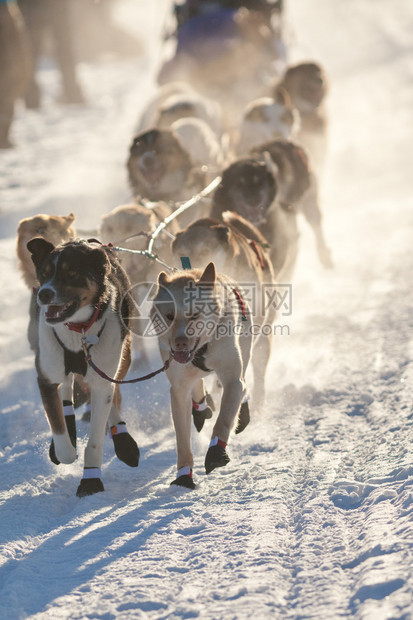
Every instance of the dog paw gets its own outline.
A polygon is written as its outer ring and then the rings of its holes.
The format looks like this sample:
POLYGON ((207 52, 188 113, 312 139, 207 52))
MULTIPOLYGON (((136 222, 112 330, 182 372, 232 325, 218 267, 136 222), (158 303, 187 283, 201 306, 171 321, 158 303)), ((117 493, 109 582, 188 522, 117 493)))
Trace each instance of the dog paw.
POLYGON ((101 478, 87 478, 81 480, 76 493, 76 497, 83 497, 95 494, 96 493, 105 491, 101 478))
POLYGON ((227 453, 225 448, 219 445, 209 446, 205 459, 205 468, 207 475, 211 472, 216 468, 225 466, 231 461, 227 453))
POLYGON ((137 443, 129 433, 124 431, 119 432, 118 428, 125 428, 125 424, 121 423, 110 428, 114 445, 114 448, 117 458, 126 464, 131 467, 137 467, 139 463, 140 452, 137 443))
POLYGON ((197 487, 196 486, 191 476, 189 475, 181 475, 169 484, 172 485, 170 486, 175 485, 187 488, 193 490, 197 487))
POLYGON ((204 411, 200 411, 196 410, 193 406, 192 411, 194 426, 199 433, 202 429, 204 425, 205 420, 211 418, 213 414, 211 409, 208 406, 204 411))
POLYGON ((243 403, 242 402, 240 409, 238 417, 238 422, 235 431, 236 435, 242 432, 250 422, 250 417, 249 406, 248 401, 243 403))
MULTIPOLYGON (((71 443, 74 448, 76 448, 77 439, 76 436, 76 421, 74 413, 69 415, 65 416, 65 421, 71 443)), ((57 458, 54 439, 52 439, 49 449, 49 458, 55 465, 59 465, 61 461, 57 458)), ((68 462, 73 462, 74 458, 73 460, 68 462)))

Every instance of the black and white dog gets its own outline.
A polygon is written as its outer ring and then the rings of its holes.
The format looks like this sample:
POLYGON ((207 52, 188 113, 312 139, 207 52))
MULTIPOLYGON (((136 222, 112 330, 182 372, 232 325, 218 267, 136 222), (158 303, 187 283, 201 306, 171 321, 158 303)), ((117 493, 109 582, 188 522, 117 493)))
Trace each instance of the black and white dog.
POLYGON ((88 366, 82 347, 82 334, 86 339, 86 345, 94 363, 108 375, 119 380, 124 379, 130 364, 130 335, 128 323, 132 313, 132 301, 128 292, 129 284, 128 278, 110 248, 81 241, 72 241, 56 246, 42 238, 34 238, 26 244, 32 256, 40 286, 37 295, 39 310, 39 347, 35 358, 40 392, 53 437, 49 454, 54 463, 72 463, 76 457, 76 428, 72 402, 73 373, 83 375, 91 390, 91 416, 89 440, 85 449, 84 472, 76 494, 80 497, 104 490, 101 477, 103 443, 108 419, 117 457, 129 466, 136 467, 139 461, 139 448, 127 431, 125 423, 120 420, 120 390, 88 366))

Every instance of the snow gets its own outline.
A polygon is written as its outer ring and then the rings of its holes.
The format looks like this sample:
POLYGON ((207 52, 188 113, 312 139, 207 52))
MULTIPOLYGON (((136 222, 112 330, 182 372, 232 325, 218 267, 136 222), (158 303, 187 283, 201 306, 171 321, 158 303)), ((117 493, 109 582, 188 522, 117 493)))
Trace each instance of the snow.
MULTIPOLYGON (((105 442, 103 474, 106 492, 78 500, 75 495, 83 460, 56 468, 48 459, 49 433, 37 389, 32 355, 26 341, 29 295, 18 273, 14 245, 18 220, 36 213, 75 213, 79 230, 96 229, 101 215, 129 198, 124 165, 129 141, 141 110, 152 93, 166 1, 147 3, 124 0, 120 17, 144 41, 146 53, 137 59, 113 60, 79 67, 89 103, 82 107, 59 107, 55 102, 57 75, 51 66, 39 71, 46 100, 40 113, 18 109, 12 137, 18 146, 11 152, 0 151, 0 253, 3 294, 0 315, 0 421, 1 514, 0 619, 95 619, 268 618, 293 619, 314 618, 405 619, 412 618, 413 549, 412 362, 413 293, 411 288, 413 209, 411 174, 413 81, 413 5, 405 0, 346 0, 287 0, 290 61, 312 58, 324 64, 331 79, 329 159, 321 186, 326 234, 333 251, 336 269, 327 273, 316 261, 313 237, 303 224, 291 315, 281 320, 290 326, 290 335, 276 337, 268 379, 267 406, 241 435, 231 438, 229 466, 206 477, 202 464, 209 440, 210 421, 194 440, 196 491, 168 486, 175 473, 175 443, 169 411, 167 379, 162 375, 149 383, 124 387, 125 418, 141 449, 141 464, 131 470, 115 458, 109 437, 105 442)), ((79 420, 79 454, 85 446, 88 424, 79 420)), ((159 358, 155 348, 150 353, 151 368, 158 368, 159 358)))

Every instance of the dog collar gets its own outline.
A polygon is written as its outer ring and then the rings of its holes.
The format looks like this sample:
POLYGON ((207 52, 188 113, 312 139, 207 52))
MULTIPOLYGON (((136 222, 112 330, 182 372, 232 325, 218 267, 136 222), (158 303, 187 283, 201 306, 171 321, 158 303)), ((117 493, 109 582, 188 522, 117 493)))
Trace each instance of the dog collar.
POLYGON ((78 333, 82 333, 88 331, 98 318, 101 310, 102 304, 103 303, 99 302, 98 306, 89 321, 76 323, 72 322, 67 322, 63 324, 68 327, 69 330, 74 331, 78 333))

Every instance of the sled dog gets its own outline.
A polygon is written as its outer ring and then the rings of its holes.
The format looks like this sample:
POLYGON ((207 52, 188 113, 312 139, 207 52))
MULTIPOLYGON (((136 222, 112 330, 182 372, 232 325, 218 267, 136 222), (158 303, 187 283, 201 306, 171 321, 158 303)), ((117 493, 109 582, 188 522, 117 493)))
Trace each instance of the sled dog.
POLYGON ((87 349, 95 364, 106 374, 120 380, 126 375, 130 362, 130 335, 127 322, 132 313, 132 302, 127 292, 130 286, 127 276, 111 250, 82 241, 72 241, 56 246, 42 238, 34 238, 26 244, 34 262, 39 286, 36 299, 40 309, 38 328, 38 350, 36 356, 39 389, 52 434, 49 456, 54 463, 72 463, 76 457, 76 428, 74 412, 71 404, 73 373, 83 376, 91 391, 91 415, 89 439, 85 451, 83 476, 77 490, 77 496, 81 497, 104 490, 101 474, 103 442, 108 418, 117 457, 128 465, 137 467, 139 459, 139 449, 120 417, 120 391, 89 367, 82 346, 82 336, 86 338, 87 349))
POLYGON ((177 478, 171 483, 190 488, 195 487, 192 477, 193 459, 191 448, 191 415, 193 402, 203 403, 205 396, 202 379, 214 370, 222 386, 223 392, 219 412, 213 428, 211 442, 205 458, 205 469, 207 474, 219 467, 225 466, 230 461, 226 448, 232 428, 239 422, 235 432, 241 432, 249 422, 248 402, 245 402, 246 393, 245 376, 251 349, 250 310, 233 281, 217 274, 213 263, 209 263, 203 271, 197 270, 178 271, 171 275, 161 272, 158 278, 158 290, 153 302, 152 319, 158 335, 161 354, 164 360, 172 359, 167 374, 169 380, 172 416, 176 434, 177 456, 177 478))
MULTIPOLYGON (((252 357, 252 365, 254 377, 253 402, 254 406, 259 406, 265 398, 265 377, 271 351, 272 334, 259 329, 263 324, 272 325, 275 319, 275 310, 273 306, 265 303, 263 283, 270 291, 271 285, 275 285, 273 267, 268 253, 266 240, 256 227, 234 212, 224 212, 221 222, 208 218, 198 219, 184 230, 177 233, 172 245, 176 264, 182 256, 189 256, 193 268, 201 268, 213 259, 217 270, 238 283, 241 294, 248 298, 253 298, 252 320, 257 333, 254 342, 252 357)), ((193 413, 195 422, 202 414, 195 410, 193 413)))

